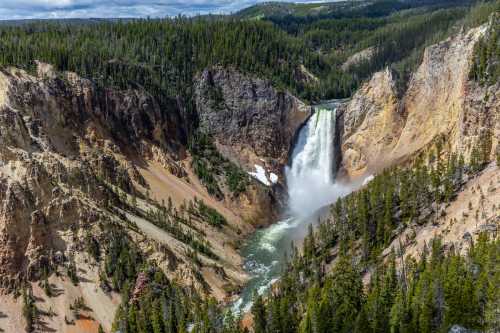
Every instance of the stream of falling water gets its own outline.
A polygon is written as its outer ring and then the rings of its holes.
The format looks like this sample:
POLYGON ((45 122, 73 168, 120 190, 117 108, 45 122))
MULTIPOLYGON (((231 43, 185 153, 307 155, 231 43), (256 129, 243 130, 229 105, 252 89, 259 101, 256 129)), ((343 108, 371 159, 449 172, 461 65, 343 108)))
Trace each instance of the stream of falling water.
POLYGON ((317 107, 314 113, 300 131, 298 139, 294 147, 291 159, 291 164, 285 171, 289 197, 287 210, 283 219, 267 228, 257 231, 253 237, 247 242, 242 251, 242 255, 245 259, 244 268, 251 276, 240 297, 233 305, 233 312, 247 312, 251 307, 254 293, 264 294, 279 277, 286 254, 290 251, 292 243, 303 239, 307 231, 308 225, 317 220, 317 213, 319 209, 335 201, 338 197, 348 194, 351 190, 347 187, 335 183, 335 158, 334 154, 336 110, 336 104, 332 102, 329 106, 317 107))

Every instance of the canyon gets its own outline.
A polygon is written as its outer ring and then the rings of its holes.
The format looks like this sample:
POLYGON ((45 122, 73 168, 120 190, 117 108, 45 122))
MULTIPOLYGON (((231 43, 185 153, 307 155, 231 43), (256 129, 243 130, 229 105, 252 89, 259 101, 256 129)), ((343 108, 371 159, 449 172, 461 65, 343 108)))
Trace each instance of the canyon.
MULTIPOLYGON (((475 238, 486 223, 497 233, 500 171, 494 160, 500 148, 500 83, 481 85, 470 78, 471 62, 475 45, 496 22, 494 17, 489 23, 457 34, 425 49, 422 61, 403 92, 399 91, 392 71, 388 68, 372 75, 350 99, 334 101, 334 106, 310 106, 289 92, 273 87, 272 82, 234 69, 217 66, 207 68, 196 76, 194 88, 196 115, 187 114, 183 99, 170 99, 162 104, 142 89, 121 90, 103 87, 72 72, 59 72, 49 64, 38 62, 36 74, 15 68, 3 68, 0 74, 0 284, 4 291, 0 298, 0 327, 10 332, 22 331, 22 304, 12 295, 25 280, 30 283, 43 311, 58 314, 46 317, 44 325, 57 331, 95 332, 99 323, 109 332, 121 296, 114 291, 106 292, 100 287, 100 267, 85 250, 89 240, 105 242, 107 230, 104 225, 111 224, 126 231, 148 259, 155 260, 169 278, 227 305, 237 301, 243 289, 246 311, 253 291, 265 292, 278 276, 278 272, 244 288, 258 270, 259 262, 251 262, 248 254, 261 255, 248 247, 261 246, 266 237, 273 236, 271 246, 285 247, 289 241, 303 238, 308 224, 316 219, 315 212, 370 181, 370 177, 389 167, 407 165, 422 154, 439 148, 439 160, 459 151, 467 161, 485 132, 492 136, 488 168, 475 178, 467 179, 461 191, 438 221, 401 230, 391 247, 404 243, 412 232, 417 235, 408 245, 407 252, 417 254, 434 233, 443 233, 447 244, 459 243, 462 249, 469 240, 464 234, 475 238), (210 165, 212 157, 236 170, 246 185, 241 191, 232 191, 223 171, 215 176, 222 194, 214 196, 197 173, 196 162, 199 158, 210 165), (190 150, 188 123, 199 122, 200 133, 213 139, 214 157, 198 156, 190 150), (45 266, 54 271, 68 269, 75 262, 81 282, 76 286, 64 275, 51 275, 48 281, 62 294, 54 299, 45 295, 40 285, 45 266), (67 306, 81 297, 85 300, 93 319, 76 319, 76 325, 68 325, 66 318, 73 318, 67 306), (480 204, 483 192, 488 192, 489 201, 482 204, 485 214, 483 224, 474 223, 461 208, 469 202, 480 204), (153 217, 164 210, 168 221, 183 221, 178 225, 172 222, 167 229, 153 217), (227 221, 218 226, 210 222, 213 217, 227 221)), ((265 259, 272 264, 282 252, 265 259)), ((200 151, 213 151, 208 145, 200 151)))

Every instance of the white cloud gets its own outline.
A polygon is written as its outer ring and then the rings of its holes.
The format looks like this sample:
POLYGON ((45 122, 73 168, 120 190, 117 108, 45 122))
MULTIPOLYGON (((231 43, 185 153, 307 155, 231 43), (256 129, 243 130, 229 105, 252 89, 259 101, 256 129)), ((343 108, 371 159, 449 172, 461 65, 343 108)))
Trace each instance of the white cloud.
POLYGON ((190 15, 213 13, 230 13, 264 0, 0 0, 0 19, 52 18, 81 18, 100 17, 104 18, 115 17, 159 17, 174 16, 179 14, 190 15))

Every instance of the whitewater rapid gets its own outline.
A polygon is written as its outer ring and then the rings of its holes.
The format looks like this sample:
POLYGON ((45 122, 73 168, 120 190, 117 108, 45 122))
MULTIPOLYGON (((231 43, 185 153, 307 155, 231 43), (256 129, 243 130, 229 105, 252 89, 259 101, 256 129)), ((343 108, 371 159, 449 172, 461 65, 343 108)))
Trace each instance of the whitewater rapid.
POLYGON ((265 229, 257 231, 250 241, 246 243, 242 253, 245 259, 244 268, 251 276, 240 297, 233 305, 233 312, 245 312, 250 310, 254 293, 264 294, 275 281, 279 278, 286 255, 290 252, 292 243, 302 240, 306 233, 307 227, 318 219, 317 213, 319 209, 333 202, 339 197, 350 193, 350 188, 335 183, 335 139, 336 103, 328 107, 316 107, 315 112, 301 129, 296 143, 292 152, 290 165, 286 168, 285 173, 289 199, 285 216, 282 220, 265 229))

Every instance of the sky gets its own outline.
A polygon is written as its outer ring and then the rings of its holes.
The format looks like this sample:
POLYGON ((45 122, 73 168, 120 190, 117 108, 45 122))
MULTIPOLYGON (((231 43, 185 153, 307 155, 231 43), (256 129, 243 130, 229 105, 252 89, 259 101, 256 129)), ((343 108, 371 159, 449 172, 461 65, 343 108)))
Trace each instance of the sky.
MULTIPOLYGON (((0 19, 6 20, 23 19, 77 18, 144 17, 158 17, 175 16, 180 14, 187 15, 191 15, 213 13, 230 13, 265 0, 0 0, 0 19)), ((319 2, 316 0, 306 0, 300 2, 319 2)))

